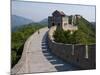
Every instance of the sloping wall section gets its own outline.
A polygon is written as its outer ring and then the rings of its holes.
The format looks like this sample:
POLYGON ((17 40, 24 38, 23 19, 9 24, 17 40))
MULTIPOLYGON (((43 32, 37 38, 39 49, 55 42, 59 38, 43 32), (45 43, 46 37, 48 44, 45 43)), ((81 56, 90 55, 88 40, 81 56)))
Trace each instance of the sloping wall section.
POLYGON ((68 62, 77 66, 81 68, 82 69, 95 69, 96 67, 96 54, 95 56, 96 52, 96 45, 95 44, 89 45, 73 44, 75 45, 71 44, 67 44, 57 43, 53 41, 53 37, 52 37, 54 30, 55 32, 56 27, 51 27, 49 31, 48 32, 48 44, 49 48, 52 52, 53 53, 59 57, 67 62, 68 62))

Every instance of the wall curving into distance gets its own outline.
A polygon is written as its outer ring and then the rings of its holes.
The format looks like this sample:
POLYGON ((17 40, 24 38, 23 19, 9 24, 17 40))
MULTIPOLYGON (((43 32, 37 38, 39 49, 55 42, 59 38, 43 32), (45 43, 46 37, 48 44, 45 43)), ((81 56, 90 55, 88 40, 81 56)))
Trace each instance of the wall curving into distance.
POLYGON ((96 44, 87 45, 77 44, 72 45, 74 44, 67 44, 57 43, 53 41, 53 36, 52 38, 53 33, 56 28, 57 27, 51 27, 49 31, 48 32, 48 37, 47 35, 48 40, 48 44, 49 48, 52 52, 53 53, 59 57, 67 62, 68 62, 77 66, 81 68, 82 69, 95 69, 96 67, 95 63, 96 65, 96 54, 95 56, 96 52, 96 44))

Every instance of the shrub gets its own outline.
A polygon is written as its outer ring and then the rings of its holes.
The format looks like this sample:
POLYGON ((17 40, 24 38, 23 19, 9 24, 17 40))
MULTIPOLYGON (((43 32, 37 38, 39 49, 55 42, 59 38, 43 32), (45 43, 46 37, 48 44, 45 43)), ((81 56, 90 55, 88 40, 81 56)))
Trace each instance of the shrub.
MULTIPOLYGON (((76 25, 78 26, 78 30, 77 31, 73 31, 72 35, 71 33, 72 32, 68 30, 68 31, 61 30, 57 30, 55 31, 53 37, 54 35, 54 41, 61 43, 70 44, 88 44, 95 43, 96 42, 95 37, 95 30, 92 26, 91 23, 89 23, 86 19, 82 18, 76 20, 76 25)), ((71 16, 69 16, 69 22, 71 22, 71 16)))

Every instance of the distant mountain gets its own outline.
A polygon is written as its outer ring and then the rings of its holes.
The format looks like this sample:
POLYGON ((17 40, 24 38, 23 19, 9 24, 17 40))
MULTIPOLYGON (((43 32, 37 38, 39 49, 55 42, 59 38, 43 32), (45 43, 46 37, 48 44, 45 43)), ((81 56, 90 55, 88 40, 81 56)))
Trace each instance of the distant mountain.
POLYGON ((38 23, 44 24, 48 24, 48 18, 46 18, 42 20, 38 23))
POLYGON ((11 23, 12 27, 23 25, 28 24, 34 22, 31 20, 20 16, 14 15, 12 15, 11 18, 11 23))
POLYGON ((29 24, 34 22, 33 21, 29 19, 19 16, 15 15, 11 15, 11 29, 12 31, 16 31, 17 28, 23 25, 29 24))

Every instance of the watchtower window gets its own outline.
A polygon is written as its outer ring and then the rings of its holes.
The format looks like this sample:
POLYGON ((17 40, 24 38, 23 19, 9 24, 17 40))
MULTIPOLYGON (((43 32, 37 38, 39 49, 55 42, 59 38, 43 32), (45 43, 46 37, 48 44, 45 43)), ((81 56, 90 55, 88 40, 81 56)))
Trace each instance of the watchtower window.
POLYGON ((52 23, 52 27, 53 26, 56 24, 52 23))
POLYGON ((68 25, 66 24, 68 23, 64 23, 64 26, 68 25))
POLYGON ((58 23, 58 26, 60 26, 60 23, 58 23))

